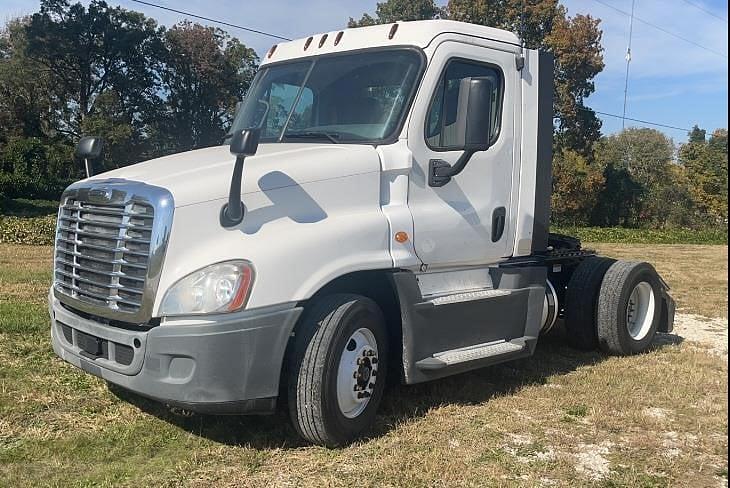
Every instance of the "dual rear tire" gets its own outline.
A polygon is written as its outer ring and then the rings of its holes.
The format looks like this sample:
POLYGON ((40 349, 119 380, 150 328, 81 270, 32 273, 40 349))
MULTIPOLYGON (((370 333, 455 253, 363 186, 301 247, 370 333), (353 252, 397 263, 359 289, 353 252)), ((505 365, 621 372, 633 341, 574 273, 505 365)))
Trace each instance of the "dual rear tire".
POLYGON ((656 334, 661 318, 662 285, 654 267, 645 262, 618 261, 607 258, 593 257, 582 262, 571 277, 566 294, 566 307, 565 322, 569 344, 585 351, 599 349, 606 353, 616 355, 629 355, 644 352, 649 348, 656 334))

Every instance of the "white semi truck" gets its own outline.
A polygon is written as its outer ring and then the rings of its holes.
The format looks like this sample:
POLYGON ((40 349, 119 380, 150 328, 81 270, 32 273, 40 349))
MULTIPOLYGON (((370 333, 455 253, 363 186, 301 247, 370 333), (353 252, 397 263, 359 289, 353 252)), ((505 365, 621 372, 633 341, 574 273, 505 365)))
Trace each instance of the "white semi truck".
MULTIPOLYGON (((570 343, 619 355, 646 351, 657 331, 671 332, 675 307, 667 286, 648 263, 615 261, 582 249, 579 240, 549 233, 553 115, 553 60, 547 53, 523 49, 516 35, 489 27, 440 20, 398 23, 326 33, 273 46, 265 57, 223 145, 168 156, 93 176, 71 185, 63 194, 58 217, 53 283, 49 296, 53 348, 61 358, 111 383, 180 410, 217 414, 267 413, 284 404, 298 433, 315 444, 338 445, 354 439, 373 422, 388 377, 412 384, 532 355, 540 336, 563 319, 570 343)), ((99 155, 101 140, 84 137, 76 151, 90 166, 99 155)))

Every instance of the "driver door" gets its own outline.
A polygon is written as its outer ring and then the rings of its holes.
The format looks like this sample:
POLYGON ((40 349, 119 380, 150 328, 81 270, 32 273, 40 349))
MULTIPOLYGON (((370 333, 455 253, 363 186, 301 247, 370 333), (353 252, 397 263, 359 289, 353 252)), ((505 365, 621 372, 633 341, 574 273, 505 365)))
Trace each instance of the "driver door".
POLYGON ((514 239, 510 211, 513 181, 514 155, 514 107, 517 82, 514 68, 515 58, 513 53, 451 41, 439 45, 432 59, 415 103, 408 131, 408 144, 414 159, 409 185, 409 206, 413 217, 415 250, 422 262, 432 268, 485 264, 497 262, 511 255, 514 239), (434 159, 444 160, 453 166, 463 151, 454 149, 457 101, 460 81, 467 77, 487 77, 492 80, 494 88, 492 103, 493 112, 491 146, 488 150, 475 153, 462 172, 441 187, 432 187, 428 185, 429 162, 434 159))

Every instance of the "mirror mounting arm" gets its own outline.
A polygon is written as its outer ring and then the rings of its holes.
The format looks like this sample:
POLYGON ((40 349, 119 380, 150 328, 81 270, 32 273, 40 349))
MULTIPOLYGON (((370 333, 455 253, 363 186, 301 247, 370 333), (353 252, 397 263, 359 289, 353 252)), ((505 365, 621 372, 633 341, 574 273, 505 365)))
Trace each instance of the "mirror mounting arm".
POLYGON ((439 187, 443 186, 451 180, 451 178, 461 173, 469 161, 476 151, 477 150, 467 149, 462 154, 453 166, 441 159, 433 159, 429 161, 429 169, 428 184, 432 187, 439 187))
POLYGON ((231 184, 229 191, 229 201, 221 208, 220 217, 220 222, 223 227, 232 227, 242 222, 245 212, 245 207, 240 198, 242 183, 242 178, 245 156, 237 156, 235 161, 231 184))
POLYGON ((241 199, 244 163, 246 156, 251 156, 256 154, 259 142, 260 132, 259 128, 238 130, 233 133, 230 144, 230 153, 236 156, 229 192, 228 203, 224 204, 220 213, 220 223, 223 228, 230 228, 242 223, 245 213, 245 207, 241 199))

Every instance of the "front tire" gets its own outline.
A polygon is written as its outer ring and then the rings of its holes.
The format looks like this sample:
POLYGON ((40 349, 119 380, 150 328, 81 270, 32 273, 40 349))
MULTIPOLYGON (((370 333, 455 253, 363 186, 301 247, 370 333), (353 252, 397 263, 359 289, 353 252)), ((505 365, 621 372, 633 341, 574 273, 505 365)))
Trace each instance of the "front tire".
POLYGON ((387 369, 387 333, 382 312, 376 303, 369 298, 352 294, 336 294, 316 299, 311 303, 295 333, 293 353, 290 357, 288 384, 288 399, 290 415, 295 428, 301 436, 312 443, 332 447, 351 442, 372 425, 384 391, 387 369))
POLYGON ((597 314, 597 329, 600 349, 606 353, 616 355, 631 355, 646 351, 654 339, 661 317, 662 296, 659 278, 653 266, 645 262, 618 261, 609 268, 604 277, 599 296, 597 314))

